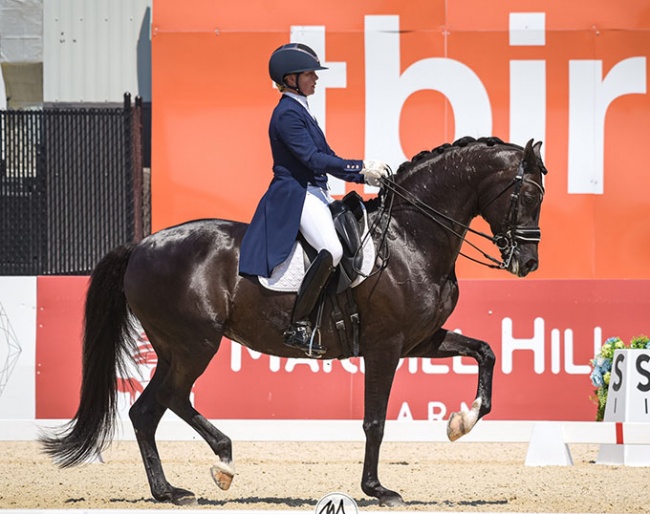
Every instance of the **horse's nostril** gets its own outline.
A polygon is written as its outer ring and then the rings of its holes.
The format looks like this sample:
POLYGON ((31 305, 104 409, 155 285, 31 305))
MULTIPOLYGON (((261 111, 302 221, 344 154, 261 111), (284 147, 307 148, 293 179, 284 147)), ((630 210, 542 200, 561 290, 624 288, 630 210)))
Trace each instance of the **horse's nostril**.
POLYGON ((531 258, 526 262, 525 266, 529 273, 530 272, 535 271, 538 267, 538 263, 537 259, 533 259, 531 258))

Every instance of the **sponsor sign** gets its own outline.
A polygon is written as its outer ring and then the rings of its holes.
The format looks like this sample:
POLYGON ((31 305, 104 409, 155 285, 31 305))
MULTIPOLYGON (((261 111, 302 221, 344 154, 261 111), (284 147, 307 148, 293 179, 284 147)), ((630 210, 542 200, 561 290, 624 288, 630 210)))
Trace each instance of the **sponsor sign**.
MULTIPOLYGON (((626 302, 627 298, 650 286, 650 281, 531 280, 521 281, 461 280, 461 301, 446 326, 490 343, 497 357, 494 378, 493 410, 488 420, 593 420, 596 406, 588 399, 592 393, 589 361, 605 339, 614 333, 625 340, 645 329, 650 299, 639 297, 635 303, 626 302)), ((256 353, 225 339, 216 357, 195 385, 192 398, 194 406, 209 419, 361 419, 363 415, 364 376, 363 359, 340 361, 321 361, 309 359, 285 359, 256 353)), ((39 325, 50 326, 50 330, 39 330, 37 350, 39 373, 36 380, 36 418, 68 418, 75 414, 80 382, 82 301, 87 281, 86 277, 39 277, 39 325)), ((451 359, 406 359, 402 361, 395 380, 388 409, 388 420, 442 420, 475 398, 477 383, 477 366, 473 360, 458 357, 451 359)), ((119 381, 121 410, 126 411, 148 382, 157 360, 144 334, 140 334, 135 359, 140 368, 119 381)))
MULTIPOLYGON (((265 0, 251 0, 243 10, 235 3, 194 0, 182 3, 159 0, 153 13, 152 40, 153 95, 156 111, 153 122, 153 220, 154 230, 195 218, 218 217, 248 222, 273 173, 267 132, 270 116, 279 96, 268 76, 268 59, 273 49, 292 40, 307 43, 316 50, 325 66, 310 104, 335 151, 343 157, 385 159, 394 168, 420 151, 466 136, 493 136, 522 145, 532 138, 542 141, 548 172, 541 223, 540 268, 534 278, 573 279, 650 278, 650 267, 643 256, 650 252, 650 226, 647 222, 650 176, 639 158, 650 139, 650 97, 648 93, 648 58, 650 54, 650 16, 646 0, 591 1, 587 10, 582 3, 527 2, 465 0, 357 1, 332 0, 326 4, 277 4, 271 11, 265 0)), ((457 276, 469 279, 503 279, 493 271, 461 259, 457 276)), ((353 189, 367 195, 375 194, 366 188, 332 181, 333 194, 353 189)), ((487 230, 479 221, 476 228, 487 230)))

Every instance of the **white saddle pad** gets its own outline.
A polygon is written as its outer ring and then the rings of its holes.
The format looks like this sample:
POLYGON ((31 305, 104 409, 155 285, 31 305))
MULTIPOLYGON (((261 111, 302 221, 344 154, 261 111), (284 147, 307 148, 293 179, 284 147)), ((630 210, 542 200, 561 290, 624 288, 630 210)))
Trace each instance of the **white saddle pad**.
MULTIPOLYGON (((288 258, 283 262, 275 267, 270 278, 258 277, 260 283, 266 288, 274 291, 287 292, 297 292, 299 288, 306 271, 305 262, 302 245, 299 241, 296 241, 288 258)), ((374 243, 371 237, 367 237, 368 231, 366 227, 362 236, 364 242, 363 251, 363 260, 361 268, 361 274, 352 282, 351 287, 355 287, 364 281, 366 277, 372 270, 375 263, 376 253, 374 243)), ((365 224, 367 228, 367 221, 365 224)))

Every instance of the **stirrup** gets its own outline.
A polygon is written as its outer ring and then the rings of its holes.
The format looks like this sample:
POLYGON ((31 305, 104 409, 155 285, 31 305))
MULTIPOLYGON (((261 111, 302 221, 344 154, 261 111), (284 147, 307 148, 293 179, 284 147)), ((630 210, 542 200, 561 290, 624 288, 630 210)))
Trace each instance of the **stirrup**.
POLYGON ((303 351, 309 356, 319 357, 326 353, 327 349, 319 344, 313 341, 314 337, 310 321, 300 321, 292 322, 288 329, 284 333, 284 344, 289 347, 299 349, 303 351))

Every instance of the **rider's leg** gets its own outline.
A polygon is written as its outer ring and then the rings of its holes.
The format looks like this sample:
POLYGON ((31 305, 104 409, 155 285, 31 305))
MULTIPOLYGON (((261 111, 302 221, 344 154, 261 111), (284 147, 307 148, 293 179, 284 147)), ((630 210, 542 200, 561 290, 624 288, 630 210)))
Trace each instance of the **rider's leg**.
POLYGON ((305 239, 316 251, 327 250, 331 253, 334 267, 338 266, 343 254, 343 250, 336 231, 330 210, 328 206, 333 200, 327 192, 317 187, 310 186, 306 194, 300 222, 300 231, 305 239))
MULTIPOLYGON (((314 308, 320 295, 342 255, 342 248, 337 236, 329 209, 327 205, 331 199, 327 193, 318 188, 310 188, 306 196, 300 223, 300 230, 307 242, 319 252, 307 271, 298 292, 292 315, 291 325, 285 333, 285 344, 308 351, 312 333, 312 329, 308 316, 314 308)), ((314 342, 310 350, 316 354, 324 354, 326 349, 320 345, 314 342)))

